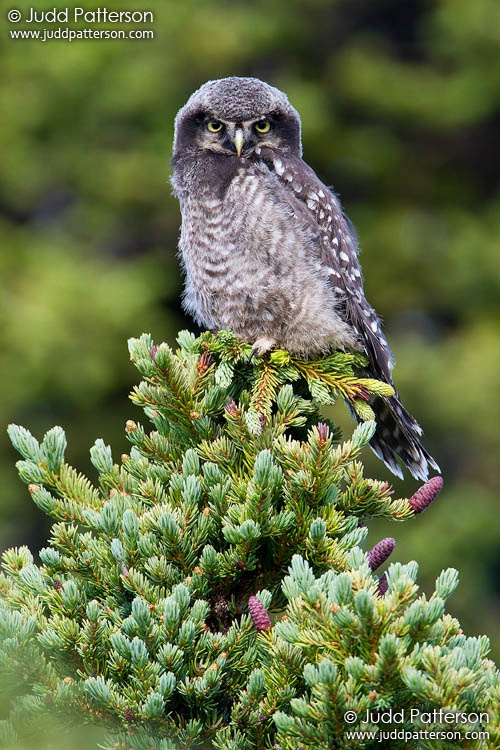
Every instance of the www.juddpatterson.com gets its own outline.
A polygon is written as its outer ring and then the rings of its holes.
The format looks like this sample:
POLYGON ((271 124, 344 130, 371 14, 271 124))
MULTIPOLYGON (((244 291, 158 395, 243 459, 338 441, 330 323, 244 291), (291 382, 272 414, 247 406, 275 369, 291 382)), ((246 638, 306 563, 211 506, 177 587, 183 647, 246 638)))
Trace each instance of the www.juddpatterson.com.
POLYGON ((152 11, 136 10, 109 10, 105 7, 90 9, 79 7, 54 8, 46 10, 42 10, 31 7, 22 12, 15 8, 7 12, 7 18, 10 23, 43 24, 55 24, 76 22, 97 23, 150 23, 154 21, 154 15, 152 11))

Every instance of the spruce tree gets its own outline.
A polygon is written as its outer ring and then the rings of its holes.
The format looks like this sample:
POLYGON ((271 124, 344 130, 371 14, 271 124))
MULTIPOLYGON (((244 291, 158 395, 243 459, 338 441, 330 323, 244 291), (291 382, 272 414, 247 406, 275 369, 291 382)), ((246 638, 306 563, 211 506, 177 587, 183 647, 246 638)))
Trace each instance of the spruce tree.
POLYGON ((371 550, 363 551, 369 520, 377 516, 403 522, 426 509, 442 489, 441 477, 432 478, 409 499, 395 499, 389 483, 364 477, 361 455, 375 429, 370 401, 392 395, 388 385, 357 375, 363 362, 361 355, 335 351, 320 360, 302 360, 278 350, 263 358, 252 357, 250 348, 227 331, 198 337, 182 331, 176 352, 164 343, 156 347, 149 335, 130 341, 131 358, 143 378, 130 397, 152 424, 151 430, 130 419, 125 426, 131 450, 115 462, 110 447, 98 439, 89 453, 99 479, 96 486, 65 462, 66 437, 59 426, 50 430, 40 443, 25 429, 11 424, 8 434, 22 458, 16 466, 36 505, 55 520, 48 546, 40 551, 37 563, 26 546, 4 552, 0 587, 0 666, 4 679, 13 678, 17 687, 9 718, 0 723, 0 748, 18 748, 29 723, 45 711, 69 721, 103 723, 110 731, 106 747, 127 750, 214 748, 221 750, 324 748, 499 748, 500 677, 488 655, 488 638, 467 638, 443 606, 458 583, 455 569, 442 572, 429 599, 418 591, 416 563, 392 563, 380 577, 377 572, 393 551, 394 539, 383 539, 371 550), (347 441, 320 412, 341 397, 360 421, 347 441), (400 731, 389 740, 348 736, 349 731, 400 731), (389 710, 403 712, 390 726, 381 723, 389 710), (442 734, 429 739, 417 734, 419 729, 442 734), (453 721, 444 720, 441 711, 457 715, 453 721))

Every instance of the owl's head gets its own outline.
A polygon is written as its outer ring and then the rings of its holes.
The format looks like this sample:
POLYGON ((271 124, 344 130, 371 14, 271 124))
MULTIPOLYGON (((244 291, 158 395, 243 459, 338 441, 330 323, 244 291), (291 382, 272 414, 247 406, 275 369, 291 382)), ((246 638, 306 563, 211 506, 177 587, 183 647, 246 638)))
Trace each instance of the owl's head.
POLYGON ((174 157, 189 152, 202 150, 244 158, 252 155, 257 146, 283 150, 301 156, 300 116, 281 91, 256 78, 240 77, 231 77, 207 82, 192 94, 185 106, 178 112, 175 122, 174 157))

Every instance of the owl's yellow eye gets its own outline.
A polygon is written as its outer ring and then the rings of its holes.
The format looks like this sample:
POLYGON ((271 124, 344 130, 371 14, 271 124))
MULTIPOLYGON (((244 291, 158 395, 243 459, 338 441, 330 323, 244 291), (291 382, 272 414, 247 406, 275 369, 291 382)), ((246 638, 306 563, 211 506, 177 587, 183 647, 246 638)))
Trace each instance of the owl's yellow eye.
POLYGON ((224 127, 222 122, 217 120, 210 120, 207 124, 207 128, 210 132, 214 133, 218 133, 222 131, 223 127, 224 127))
POLYGON ((255 131, 260 134, 264 134, 269 132, 271 128, 271 124, 270 124, 269 120, 262 120, 254 124, 255 131))

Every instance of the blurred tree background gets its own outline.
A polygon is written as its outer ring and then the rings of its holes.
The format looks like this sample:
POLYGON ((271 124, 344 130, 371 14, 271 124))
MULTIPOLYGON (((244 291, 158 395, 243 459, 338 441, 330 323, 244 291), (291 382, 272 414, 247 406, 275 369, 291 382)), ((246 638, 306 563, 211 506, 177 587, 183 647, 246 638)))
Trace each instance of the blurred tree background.
MULTIPOLYGON (((217 0, 108 1, 106 8, 152 10, 155 22, 132 26, 82 24, 90 28, 153 28, 155 37, 143 40, 23 41, 10 39, 8 21, 3 16, 1 57, 0 314, 0 548, 27 543, 35 551, 44 545, 48 527, 18 479, 4 427, 13 420, 39 435, 55 424, 61 424, 69 435, 69 460, 92 476, 87 451, 97 436, 112 444, 115 457, 128 446, 122 432, 126 418, 138 416, 126 397, 137 376, 127 360, 126 339, 146 331, 173 344, 177 329, 194 326, 179 310, 181 282, 175 251, 181 215, 168 183, 174 115, 192 91, 209 78, 254 74, 283 89, 302 115, 305 158, 339 194, 359 233, 367 296, 383 318, 397 361, 395 378, 406 404, 426 430, 425 444, 441 465, 446 488, 430 512, 401 526, 379 524, 370 530, 371 543, 388 534, 398 539, 393 559, 420 561, 420 582, 426 591, 442 567, 458 567, 462 582, 450 605, 469 636, 484 632, 492 638, 496 660, 500 662, 500 530, 496 468, 500 451, 498 393, 500 385, 499 287, 500 6, 496 0, 374 0, 370 2, 323 0, 217 0)), ((374 456, 366 455, 367 475, 393 480, 374 456)), ((396 496, 409 496, 417 485, 394 479, 396 496)), ((345 410, 340 404, 333 417, 348 426, 345 410)), ((54 8, 54 3, 36 2, 37 10, 54 8)), ((23 13, 34 3, 15 3, 23 13)))

